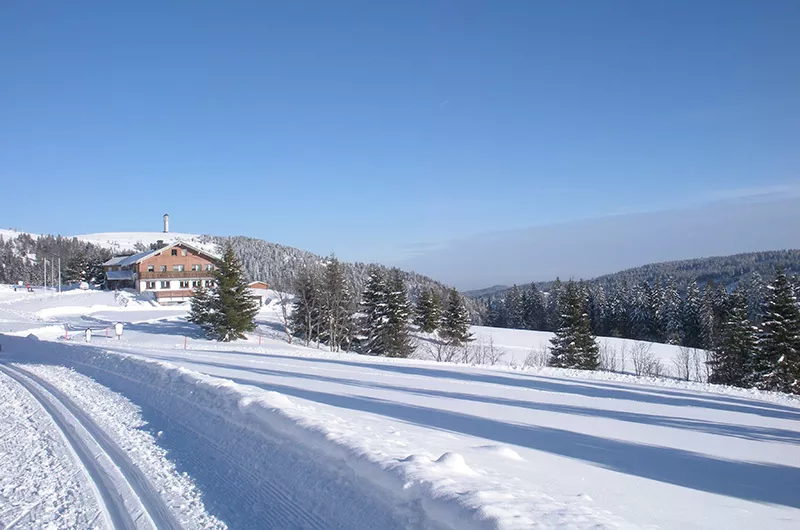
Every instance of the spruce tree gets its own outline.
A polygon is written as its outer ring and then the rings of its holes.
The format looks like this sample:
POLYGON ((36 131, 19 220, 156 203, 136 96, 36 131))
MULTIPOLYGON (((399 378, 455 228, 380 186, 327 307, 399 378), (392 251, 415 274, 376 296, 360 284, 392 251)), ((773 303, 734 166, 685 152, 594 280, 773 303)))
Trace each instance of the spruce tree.
POLYGON ((524 294, 523 307, 523 312, 524 328, 532 330, 543 330, 546 326, 546 314, 544 297, 533 282, 524 294))
POLYGON ((201 327, 208 336, 213 328, 212 324, 214 316, 211 304, 210 292, 201 285, 194 292, 192 297, 190 311, 187 320, 201 327))
POLYGON ((472 336, 469 331, 470 323, 469 313, 462 297, 455 288, 449 290, 447 304, 442 317, 441 329, 440 334, 442 338, 452 345, 462 345, 472 340, 472 336))
POLYGON ((753 380, 756 386, 763 389, 800 394, 800 311, 793 291, 793 287, 782 269, 778 268, 774 281, 769 285, 769 292, 764 307, 758 349, 753 368, 753 380))
POLYGON ((356 338, 360 352, 369 355, 382 355, 386 348, 388 321, 388 287, 382 270, 377 267, 372 267, 369 272, 364 292, 362 293, 361 312, 359 320, 359 331, 356 338))
POLYGON ((586 300, 585 295, 575 282, 570 280, 564 288, 560 304, 562 310, 560 326, 551 340, 549 365, 556 367, 595 370, 599 367, 599 346, 591 332, 589 317, 586 311, 586 300))
POLYGON ((226 342, 240 338, 245 338, 245 332, 252 331, 256 328, 255 317, 259 310, 258 302, 251 297, 248 291, 248 287, 243 276, 240 262, 236 256, 230 243, 226 248, 219 266, 214 271, 215 284, 212 293, 210 305, 214 315, 211 324, 211 333, 217 340, 226 342))
POLYGON ((752 370, 752 362, 757 346, 757 330, 748 319, 748 301, 746 295, 740 288, 733 292, 728 301, 728 305, 719 332, 716 346, 712 352, 709 362, 712 371, 709 377, 709 383, 730 385, 744 387, 749 385, 750 374, 752 370))
POLYGON ((681 315, 682 319, 682 328, 683 334, 682 345, 692 348, 703 348, 706 344, 703 322, 703 302, 699 288, 695 282, 691 282, 688 287, 682 303, 681 315))
POLYGON ((421 293, 415 311, 415 323, 423 333, 432 333, 436 331, 440 325, 441 313, 440 303, 438 294, 429 289, 424 289, 421 293))
POLYGON ((409 357, 414 350, 415 346, 411 336, 410 319, 412 311, 402 274, 399 269, 394 268, 390 272, 386 284, 386 321, 383 354, 389 357, 409 357))

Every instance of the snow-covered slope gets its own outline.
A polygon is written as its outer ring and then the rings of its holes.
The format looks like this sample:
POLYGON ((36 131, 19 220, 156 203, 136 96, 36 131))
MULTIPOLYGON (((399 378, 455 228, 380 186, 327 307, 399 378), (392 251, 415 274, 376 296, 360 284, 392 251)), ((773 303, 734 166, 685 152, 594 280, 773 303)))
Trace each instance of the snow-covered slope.
MULTIPOLYGON (((416 360, 398 360, 329 352, 286 343, 273 302, 259 315, 259 333, 248 340, 224 344, 205 341, 176 308, 168 312, 129 300, 131 308, 112 305, 100 292, 59 305, 50 297, 0 304, 0 332, 12 326, 18 337, 0 336, 4 354, 11 354, 23 369, 32 362, 71 366, 145 408, 157 441, 195 482, 209 514, 237 527, 412 528, 797 528, 800 516, 800 402, 788 396, 695 383, 603 373, 590 374, 546 368, 481 367, 416 360), (116 321, 127 322, 122 339, 106 338, 101 330, 116 321), (89 326, 98 330, 90 345, 85 344, 80 330, 89 326), (75 332, 65 339, 63 323, 75 332), (31 331, 43 341, 23 338, 31 331)), ((473 331, 510 350, 512 360, 525 356, 532 338, 547 339, 527 332, 481 328, 473 331)))
POLYGON ((137 244, 141 244, 146 247, 161 240, 168 244, 177 241, 183 241, 209 252, 215 252, 215 245, 211 243, 205 242, 203 236, 195 234, 179 233, 147 232, 110 232, 108 233, 102 233, 84 234, 75 236, 80 240, 119 252, 130 251, 134 250, 137 244))

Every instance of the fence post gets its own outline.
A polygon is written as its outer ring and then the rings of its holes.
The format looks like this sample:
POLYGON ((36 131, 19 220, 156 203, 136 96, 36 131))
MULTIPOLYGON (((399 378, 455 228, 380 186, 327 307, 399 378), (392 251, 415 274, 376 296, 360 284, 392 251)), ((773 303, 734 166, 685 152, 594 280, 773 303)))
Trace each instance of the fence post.
POLYGON ((187 347, 187 338, 188 337, 184 336, 184 348, 186 351, 187 347))
POLYGON ((68 323, 65 323, 65 340, 69 340, 69 328, 68 323))

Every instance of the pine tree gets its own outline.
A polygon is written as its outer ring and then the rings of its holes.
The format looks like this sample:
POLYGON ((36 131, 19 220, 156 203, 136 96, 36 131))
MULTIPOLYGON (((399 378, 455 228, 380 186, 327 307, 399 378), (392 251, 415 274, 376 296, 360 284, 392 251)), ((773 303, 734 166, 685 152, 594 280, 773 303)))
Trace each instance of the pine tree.
POLYGON ((192 297, 190 311, 187 320, 201 327, 208 336, 214 327, 213 322, 214 315, 211 304, 210 292, 201 285, 194 292, 192 297))
POLYGON ((219 266, 214 271, 215 284, 212 290, 210 307, 214 315, 210 323, 212 336, 218 340, 226 342, 240 338, 245 338, 245 332, 255 330, 255 317, 259 310, 258 302, 251 297, 248 291, 248 287, 242 273, 241 264, 236 256, 232 247, 228 245, 225 250, 219 266))
POLYGON ((448 341, 451 345, 461 345, 473 340, 472 336, 469 331, 470 323, 469 313, 464 303, 463 298, 454 287, 449 291, 447 304, 442 317, 441 329, 440 334, 444 340, 448 341))
POLYGON ((523 312, 524 328, 532 330, 544 330, 546 326, 546 316, 545 301, 541 292, 534 283, 531 283, 529 289, 524 293, 523 312))
POLYGON ((359 319, 359 331, 357 338, 360 352, 369 355, 381 355, 385 350, 386 337, 388 320, 388 287, 382 270, 376 267, 370 269, 364 292, 362 293, 361 312, 359 319))
POLYGON ((705 344, 705 336, 703 322, 703 302, 700 291, 696 282, 691 282, 688 287, 682 303, 681 313, 683 337, 682 338, 682 345, 692 348, 703 348, 705 344))
POLYGON ((387 289, 386 306, 386 321, 383 354, 389 357, 409 357, 414 350, 415 346, 411 337, 410 319, 412 311, 402 274, 399 269, 394 268, 390 272, 386 284, 387 289))
POLYGON ((661 296, 660 327, 662 336, 664 341, 669 344, 680 344, 682 335, 681 308, 681 299, 674 281, 671 277, 668 277, 661 296))
POLYGON ((716 347, 711 353, 709 364, 712 370, 709 379, 710 383, 730 385, 743 387, 748 386, 752 366, 752 359, 757 347, 757 334, 756 329, 748 319, 748 299, 742 290, 738 289, 733 292, 728 301, 728 306, 720 328, 716 347))
POLYGON ((595 370, 599 365, 599 346, 591 332, 589 319, 586 309, 586 300, 585 295, 574 281, 569 281, 565 286, 560 304, 562 309, 561 324, 551 341, 550 357, 549 364, 555 367, 595 370))
POLYGON ((415 311, 415 323, 423 333, 432 333, 436 331, 440 325, 441 313, 440 301, 438 295, 429 289, 424 289, 421 293, 415 311))
POLYGON ((525 329, 524 315, 523 298, 520 288, 515 284, 506 296, 507 322, 508 326, 513 329, 525 329))
POLYGON ((546 331, 554 331, 558 329, 560 324, 561 312, 560 303, 563 287, 562 282, 558 276, 553 283, 546 299, 547 321, 547 326, 546 331))
POLYGON ((88 257, 83 253, 79 253, 72 257, 67 263, 62 277, 65 282, 70 283, 86 282, 90 281, 90 270, 91 268, 88 257))
POLYGON ((795 298, 792 286, 783 270, 779 268, 773 281, 769 287, 769 292, 764 307, 764 313, 757 353, 753 369, 753 381, 758 388, 800 394, 800 309, 795 298))

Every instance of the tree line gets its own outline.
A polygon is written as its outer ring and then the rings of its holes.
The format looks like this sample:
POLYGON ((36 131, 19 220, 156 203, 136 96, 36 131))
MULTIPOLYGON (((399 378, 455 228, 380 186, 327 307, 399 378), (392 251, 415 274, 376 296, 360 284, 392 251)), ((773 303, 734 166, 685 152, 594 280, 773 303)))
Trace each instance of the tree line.
POLYGON ((62 270, 61 279, 63 283, 84 282, 102 284, 105 280, 102 263, 110 259, 111 253, 106 249, 77 239, 58 236, 44 235, 35 238, 25 233, 6 240, 0 236, 0 283, 14 284, 20 282, 36 285, 55 285, 59 279, 55 268, 60 258, 62 270), (47 260, 47 278, 44 277, 44 260, 47 260))
POLYGON ((416 304, 412 303, 404 273, 398 269, 373 266, 369 268, 365 286, 358 292, 352 282, 347 280, 343 264, 332 256, 323 266, 306 266, 298 272, 293 287, 294 299, 288 325, 291 334, 299 338, 307 345, 314 343, 327 345, 331 351, 349 350, 364 354, 392 357, 408 357, 416 350, 415 330, 436 335, 436 339, 451 344, 462 344, 472 339, 469 333, 470 317, 464 298, 454 289, 447 290, 447 299, 443 301, 435 289, 422 289, 416 304))
POLYGON ((513 288, 501 305, 495 301, 488 314, 510 327, 550 330, 556 332, 551 344, 549 362, 551 366, 594 370, 600 366, 600 353, 595 336, 601 334, 677 344, 709 350, 709 382, 744 387, 800 394, 800 284, 778 268, 771 283, 765 286, 755 273, 750 282, 742 283, 730 292, 709 281, 701 290, 697 283, 690 284, 682 297, 670 279, 652 285, 644 283, 631 289, 628 299, 621 296, 603 297, 602 286, 590 286, 583 282, 555 282, 549 293, 542 293, 533 285, 525 289, 513 288))

